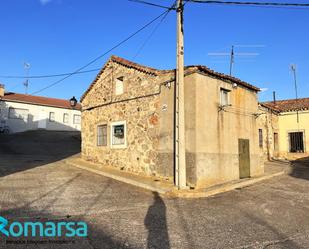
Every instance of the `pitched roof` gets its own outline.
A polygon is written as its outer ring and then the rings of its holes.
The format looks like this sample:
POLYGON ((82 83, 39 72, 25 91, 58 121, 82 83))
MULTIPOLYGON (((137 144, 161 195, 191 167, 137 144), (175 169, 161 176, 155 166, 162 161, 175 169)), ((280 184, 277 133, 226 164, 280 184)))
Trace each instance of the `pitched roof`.
POLYGON ((299 99, 294 99, 282 100, 278 100, 275 102, 262 102, 261 105, 278 112, 289 112, 296 111, 309 110, 309 98, 303 98, 299 99))
MULTIPOLYGON (((155 76, 157 76, 161 74, 174 72, 176 70, 161 70, 142 65, 125 59, 114 55, 110 57, 110 58, 99 72, 94 80, 88 88, 84 93, 81 98, 81 103, 85 97, 95 84, 97 82, 101 75, 109 64, 110 62, 114 62, 126 67, 131 68, 133 68, 139 71, 147 74, 151 74, 155 76)), ((238 84, 255 91, 259 91, 260 89, 246 82, 234 77, 220 73, 214 71, 205 66, 201 65, 193 65, 191 66, 187 66, 186 65, 185 70, 190 70, 191 74, 193 72, 202 72, 220 79, 227 80, 238 84)))
MULTIPOLYGON (((31 104, 38 105, 46 106, 55 107, 59 108, 72 109, 72 108, 69 100, 52 98, 46 97, 29 95, 16 93, 8 92, 9 93, 5 93, 5 95, 1 98, 0 96, 0 100, 7 101, 8 101, 31 104)), ((76 110, 81 110, 81 106, 78 102, 77 104, 73 109, 76 110)))
POLYGON ((260 88, 241 80, 235 77, 221 73, 215 71, 203 65, 194 65, 185 67, 187 69, 192 69, 195 71, 199 71, 215 77, 224 80, 228 80, 234 83, 238 84, 255 91, 257 92, 260 91, 260 88))

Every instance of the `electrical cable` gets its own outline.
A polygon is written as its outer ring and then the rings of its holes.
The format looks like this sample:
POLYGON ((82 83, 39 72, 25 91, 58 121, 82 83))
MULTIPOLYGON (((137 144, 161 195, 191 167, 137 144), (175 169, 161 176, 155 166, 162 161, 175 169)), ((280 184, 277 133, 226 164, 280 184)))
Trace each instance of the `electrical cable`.
POLYGON ((309 7, 309 3, 285 3, 267 2, 250 2, 232 1, 225 1, 199 0, 184 0, 187 2, 189 1, 193 3, 215 4, 219 4, 236 5, 246 5, 265 6, 274 6, 291 7, 309 7))

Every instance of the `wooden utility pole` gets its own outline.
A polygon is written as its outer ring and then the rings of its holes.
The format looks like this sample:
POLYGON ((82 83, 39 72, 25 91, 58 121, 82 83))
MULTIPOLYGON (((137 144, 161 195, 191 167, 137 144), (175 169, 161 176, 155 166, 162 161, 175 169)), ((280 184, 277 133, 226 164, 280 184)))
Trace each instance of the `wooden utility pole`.
POLYGON ((176 143, 175 154, 175 164, 176 184, 180 190, 186 188, 186 154, 185 131, 185 107, 184 98, 185 94, 184 83, 184 44, 183 21, 183 0, 178 0, 177 3, 177 57, 176 80, 176 85, 175 83, 176 91, 176 120, 175 139, 176 143))

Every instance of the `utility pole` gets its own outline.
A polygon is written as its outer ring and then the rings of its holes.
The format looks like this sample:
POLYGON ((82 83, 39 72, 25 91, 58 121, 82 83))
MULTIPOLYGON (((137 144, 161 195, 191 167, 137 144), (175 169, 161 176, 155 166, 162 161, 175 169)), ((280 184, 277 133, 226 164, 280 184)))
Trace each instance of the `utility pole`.
POLYGON ((232 76, 232 73, 234 61, 234 45, 232 45, 231 55, 230 62, 230 76, 232 76))
POLYGON ((185 131, 185 105, 184 98, 185 94, 184 83, 184 43, 183 20, 183 14, 184 8, 182 0, 177 0, 177 57, 176 80, 175 88, 176 92, 176 99, 175 103, 176 111, 176 120, 175 139, 176 143, 175 154, 175 166, 176 184, 178 187, 178 189, 182 189, 186 188, 186 154, 185 131))
POLYGON ((29 78, 29 74, 30 64, 25 62, 24 65, 25 72, 26 78, 23 84, 24 84, 25 88, 25 94, 28 94, 29 78))
MULTIPOLYGON (((293 72, 294 80, 295 93, 296 97, 296 102, 298 102, 298 91, 297 84, 296 69, 296 65, 292 64, 291 67, 291 71, 293 72)), ((297 123, 299 123, 299 114, 297 109, 297 123)))

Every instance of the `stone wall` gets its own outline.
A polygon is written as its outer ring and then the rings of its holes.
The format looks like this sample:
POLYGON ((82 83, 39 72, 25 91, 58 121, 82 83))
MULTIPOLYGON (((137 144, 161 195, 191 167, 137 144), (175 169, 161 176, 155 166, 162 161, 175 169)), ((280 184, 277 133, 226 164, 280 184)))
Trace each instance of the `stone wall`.
POLYGON ((267 161, 278 157, 278 146, 280 145, 275 146, 274 142, 274 133, 275 133, 279 134, 279 130, 278 115, 271 110, 265 107, 261 106, 259 106, 259 112, 260 114, 258 118, 258 128, 263 130, 262 131, 263 139, 262 147, 260 147, 260 150, 263 156, 264 161, 267 161))
POLYGON ((162 99, 160 96, 161 90, 166 87, 160 85, 171 75, 157 76, 153 74, 145 73, 135 69, 126 67, 115 62, 110 62, 94 86, 82 101, 83 108, 82 117, 82 157, 87 160, 101 163, 103 165, 116 167, 120 169, 139 174, 148 175, 172 176, 173 172, 173 165, 170 159, 171 151, 166 152, 164 146, 160 145, 160 140, 170 142, 171 133, 163 131, 160 127, 162 123, 169 123, 166 119, 168 115, 162 115, 162 99), (112 148, 110 139, 111 135, 111 123, 118 121, 126 121, 126 134, 127 144, 126 148, 112 148), (107 124, 108 140, 107 146, 97 146, 97 125, 107 124), (124 94, 116 96, 114 82, 119 77, 124 77, 124 94))

